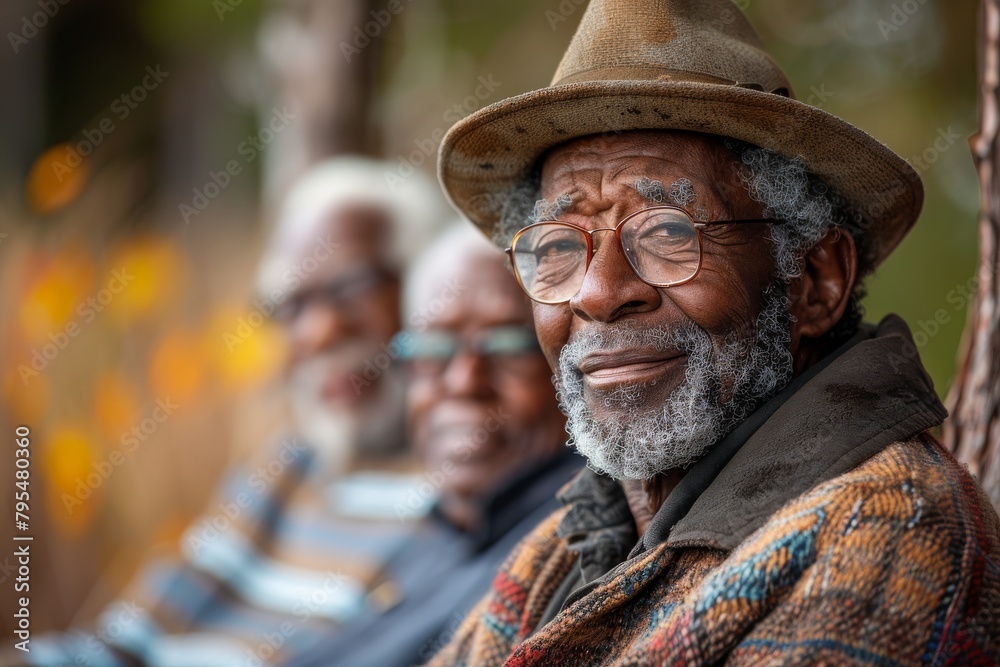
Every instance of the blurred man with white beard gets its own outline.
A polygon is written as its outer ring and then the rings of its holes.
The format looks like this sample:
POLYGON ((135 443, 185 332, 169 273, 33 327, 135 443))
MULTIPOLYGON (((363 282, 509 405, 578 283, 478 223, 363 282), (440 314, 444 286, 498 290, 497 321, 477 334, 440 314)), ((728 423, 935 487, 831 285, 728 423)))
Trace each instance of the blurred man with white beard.
POLYGON ((292 352, 288 370, 289 401, 298 432, 315 448, 330 475, 348 468, 365 468, 403 450, 403 387, 397 366, 388 363, 396 353, 388 347, 393 335, 401 328, 400 299, 400 272, 447 218, 431 185, 418 173, 394 192, 385 183, 383 166, 358 159, 343 158, 323 165, 302 179, 288 197, 258 274, 258 293, 276 303, 273 317, 285 328, 292 352))
POLYGON ((584 460, 565 446, 565 418, 560 412, 550 380, 551 373, 533 330, 530 304, 506 268, 503 255, 476 231, 464 225, 450 229, 428 249, 406 280, 404 311, 408 325, 393 341, 407 374, 407 431, 425 470, 418 484, 410 485, 404 502, 396 501, 395 514, 409 518, 427 500, 434 499, 434 507, 383 570, 381 592, 394 603, 386 611, 371 610, 346 624, 313 649, 289 660, 288 666, 401 667, 422 664, 447 642, 459 621, 488 588, 512 547, 558 505, 554 494, 582 467, 584 460))
POLYGON ((395 510, 413 484, 415 465, 407 450, 403 429, 404 389, 390 342, 401 326, 399 277, 448 216, 435 184, 419 173, 390 189, 385 180, 386 166, 363 158, 338 158, 312 168, 288 194, 258 273, 259 301, 285 331, 290 349, 286 380, 295 433, 231 469, 206 514, 186 530, 179 557, 149 561, 118 601, 109 604, 92 630, 33 638, 30 653, 0 654, 0 664, 64 665, 251 666, 277 663, 314 644, 316 640, 360 615, 375 613, 394 603, 391 587, 380 586, 383 567, 406 543, 417 523, 400 520, 421 517, 427 506, 412 508, 401 518, 395 510))

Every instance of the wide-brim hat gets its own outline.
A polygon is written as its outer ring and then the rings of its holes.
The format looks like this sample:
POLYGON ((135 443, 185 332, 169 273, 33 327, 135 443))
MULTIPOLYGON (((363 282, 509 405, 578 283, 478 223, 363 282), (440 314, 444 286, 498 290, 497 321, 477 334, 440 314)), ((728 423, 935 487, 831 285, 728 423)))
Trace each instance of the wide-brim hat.
POLYGON ((636 130, 685 130, 730 137, 770 150, 787 158, 801 158, 807 167, 864 216, 875 265, 885 259, 915 223, 923 203, 923 188, 917 172, 903 159, 862 130, 814 106, 796 100, 785 73, 767 52, 746 17, 730 0, 595 0, 591 1, 549 87, 508 98, 477 111, 454 125, 443 139, 439 155, 439 177, 452 204, 491 237, 500 215, 499 201, 530 174, 547 150, 574 138, 636 130))

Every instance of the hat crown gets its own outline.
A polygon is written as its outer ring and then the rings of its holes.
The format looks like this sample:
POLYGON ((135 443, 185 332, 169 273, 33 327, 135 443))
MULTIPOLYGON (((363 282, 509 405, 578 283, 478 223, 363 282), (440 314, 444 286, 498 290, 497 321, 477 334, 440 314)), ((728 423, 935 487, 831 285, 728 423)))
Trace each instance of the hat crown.
POLYGON ((552 86, 587 81, 640 80, 687 81, 739 86, 792 97, 790 84, 783 71, 764 49, 758 35, 742 12, 729 0, 592 0, 553 78, 552 86))

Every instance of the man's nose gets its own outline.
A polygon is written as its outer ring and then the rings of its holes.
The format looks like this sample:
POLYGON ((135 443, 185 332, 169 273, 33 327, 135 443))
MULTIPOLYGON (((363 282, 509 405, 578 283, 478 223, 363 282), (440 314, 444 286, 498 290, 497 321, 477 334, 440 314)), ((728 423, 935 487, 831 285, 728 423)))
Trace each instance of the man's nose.
POLYGON ((289 332, 295 358, 300 358, 324 351, 358 335, 352 320, 339 309, 326 304, 312 303, 305 306, 293 323, 289 332))
POLYGON ((489 371, 489 362, 481 355, 466 348, 459 349, 448 363, 443 372, 443 384, 446 394, 452 397, 481 398, 490 396, 493 392, 489 371))
POLYGON ((661 295, 657 289, 641 280, 635 272, 625 255, 622 247, 614 233, 602 230, 593 240, 596 248, 580 289, 570 300, 569 306, 577 316, 589 321, 611 322, 626 314, 654 310, 661 304, 661 295))

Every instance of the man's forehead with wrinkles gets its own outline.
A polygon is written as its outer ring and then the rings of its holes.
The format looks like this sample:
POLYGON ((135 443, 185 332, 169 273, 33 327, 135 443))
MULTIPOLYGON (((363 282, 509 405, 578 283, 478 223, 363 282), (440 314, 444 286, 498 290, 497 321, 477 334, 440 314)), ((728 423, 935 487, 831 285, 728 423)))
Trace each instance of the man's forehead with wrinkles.
MULTIPOLYGON (((675 180, 669 186, 665 186, 661 181, 642 176, 635 180, 634 188, 645 201, 648 206, 671 205, 686 207, 694 203, 697 198, 697 193, 689 178, 682 177, 675 180)), ((569 194, 563 194, 550 201, 543 198, 535 201, 532 218, 533 222, 545 220, 558 220, 561 214, 572 207, 573 197, 569 194)), ((695 214, 695 220, 702 219, 695 214)))
POLYGON ((535 205, 533 220, 554 219, 565 213, 589 215, 612 206, 615 201, 624 198, 632 199, 636 193, 646 205, 675 205, 685 208, 697 220, 725 218, 734 214, 736 209, 755 208, 739 176, 739 159, 719 142, 693 133, 659 131, 630 133, 612 138, 583 138, 554 149, 545 159, 542 172, 542 198, 535 205))

